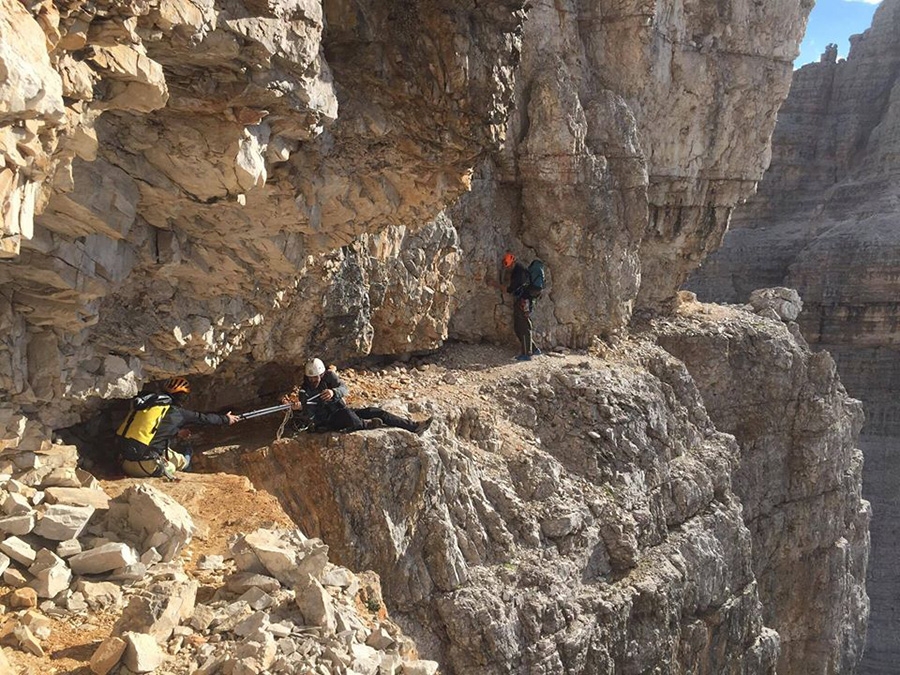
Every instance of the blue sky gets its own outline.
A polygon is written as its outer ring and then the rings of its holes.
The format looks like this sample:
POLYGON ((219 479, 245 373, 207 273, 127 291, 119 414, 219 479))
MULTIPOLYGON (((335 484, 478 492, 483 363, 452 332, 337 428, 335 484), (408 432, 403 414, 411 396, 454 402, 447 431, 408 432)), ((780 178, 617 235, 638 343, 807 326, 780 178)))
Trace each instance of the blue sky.
POLYGON ((806 34, 801 44, 800 55, 794 64, 795 68, 810 62, 818 61, 827 44, 835 42, 838 46, 838 58, 846 58, 849 48, 849 36, 866 30, 871 24, 872 17, 881 0, 817 0, 808 20, 806 34))
POLYGON ((828 43, 833 42, 838 45, 838 58, 847 58, 847 53, 850 49, 850 36, 862 32, 872 25, 872 17, 882 0, 816 0, 816 5, 809 17, 809 21, 806 25, 806 35, 800 45, 800 55, 794 63, 795 68, 819 59, 828 43))

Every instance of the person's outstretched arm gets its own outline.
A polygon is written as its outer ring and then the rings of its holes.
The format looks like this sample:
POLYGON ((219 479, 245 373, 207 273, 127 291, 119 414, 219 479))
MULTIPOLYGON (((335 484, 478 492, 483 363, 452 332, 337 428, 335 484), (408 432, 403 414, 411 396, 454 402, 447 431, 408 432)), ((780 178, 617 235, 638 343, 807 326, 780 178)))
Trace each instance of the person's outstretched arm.
POLYGON ((220 425, 230 425, 239 421, 239 418, 230 411, 224 414, 210 413, 203 413, 182 409, 182 413, 185 424, 220 425))

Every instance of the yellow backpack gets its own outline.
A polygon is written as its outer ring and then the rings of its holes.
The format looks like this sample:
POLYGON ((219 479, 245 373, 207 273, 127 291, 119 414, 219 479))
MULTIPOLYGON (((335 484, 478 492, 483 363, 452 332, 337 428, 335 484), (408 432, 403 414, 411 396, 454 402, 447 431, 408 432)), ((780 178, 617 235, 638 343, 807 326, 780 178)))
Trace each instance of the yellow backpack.
POLYGON ((134 399, 128 415, 117 430, 116 434, 124 438, 136 441, 144 445, 149 446, 153 439, 163 418, 171 407, 172 401, 170 396, 163 394, 150 394, 143 396, 139 396, 134 399))

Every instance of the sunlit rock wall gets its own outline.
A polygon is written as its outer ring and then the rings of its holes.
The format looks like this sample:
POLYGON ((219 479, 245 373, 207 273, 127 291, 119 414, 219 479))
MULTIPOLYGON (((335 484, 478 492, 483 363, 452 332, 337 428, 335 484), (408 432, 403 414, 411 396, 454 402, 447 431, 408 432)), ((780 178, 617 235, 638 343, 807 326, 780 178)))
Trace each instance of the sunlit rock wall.
POLYGON ((836 61, 836 52, 828 50, 819 63, 804 66, 795 73, 790 94, 780 114, 773 142, 773 163, 756 196, 737 212, 724 245, 689 283, 703 299, 743 302, 754 287, 780 285, 796 288, 803 297, 804 309, 798 320, 812 346, 826 349, 834 356, 848 391, 863 401, 866 415, 863 446, 866 456, 864 494, 873 503, 872 542, 869 587, 872 604, 868 647, 860 672, 873 675, 894 672, 900 653, 900 617, 896 601, 899 585, 896 527, 900 504, 895 487, 900 468, 896 450, 900 431, 900 347, 898 343, 900 280, 900 209, 900 160, 900 1, 885 0, 876 11, 871 28, 852 39, 848 60, 836 61))
POLYGON ((720 242, 733 207, 752 192, 767 165, 775 115, 789 88, 792 63, 812 2, 659 3, 594 1, 586 3, 534 4, 526 24, 514 114, 510 117, 507 143, 475 172, 472 191, 451 211, 465 255, 458 285, 462 298, 450 329, 463 338, 484 334, 486 317, 499 317, 490 328, 502 335, 500 319, 511 312, 488 282, 496 278, 497 251, 507 246, 527 261, 537 254, 549 264, 552 289, 536 310, 536 324, 550 343, 585 344, 594 334, 615 332, 627 322, 634 306, 666 307, 687 275, 720 242))

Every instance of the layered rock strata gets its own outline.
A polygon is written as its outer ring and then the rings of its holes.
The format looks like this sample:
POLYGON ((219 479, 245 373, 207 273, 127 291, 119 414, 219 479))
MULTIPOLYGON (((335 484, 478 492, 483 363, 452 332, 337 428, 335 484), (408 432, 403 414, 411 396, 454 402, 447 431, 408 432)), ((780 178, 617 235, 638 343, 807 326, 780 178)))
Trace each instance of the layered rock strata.
MULTIPOLYGON (((438 225, 424 230, 425 240, 406 241, 466 188, 474 158, 502 140, 520 42, 521 2, 492 3, 490 7, 337 5, 328 8, 330 64, 323 41, 326 9, 319 2, 167 4, 156 9, 137 4, 43 3, 30 13, 18 2, 4 3, 2 93, 4 251, 12 258, 0 271, 5 326, 3 388, 26 406, 58 399, 63 390, 82 398, 133 393, 135 382, 182 371, 209 372, 239 354, 242 363, 302 358, 312 334, 318 346, 341 356, 433 348, 445 337, 455 235, 438 225), (360 241, 359 236, 391 227, 378 241, 360 241), (397 317, 395 292, 409 308, 397 317)), ((70 423, 67 410, 41 411, 46 424, 70 423)))
POLYGON ((761 174, 775 110, 781 101, 809 6, 804 0, 788 0, 764 14, 751 2, 711 11, 695 6, 608 3, 553 8, 512 1, 486 6, 442 2, 386 7, 373 3, 323 5, 316 2, 130 4, 45 2, 29 10, 5 0, 3 73, 3 148, 4 249, 9 259, 0 272, 4 326, 2 388, 52 426, 70 424, 88 400, 128 395, 147 380, 184 372, 250 374, 262 364, 296 360, 313 346, 332 358, 433 349, 447 337, 452 315, 457 337, 506 339, 509 312, 482 283, 506 245, 546 257, 555 287, 539 312, 551 341, 586 345, 594 333, 617 331, 627 322, 640 289, 648 305, 662 304, 724 226, 729 210, 761 174), (447 218, 441 215, 473 182, 481 189, 447 218), (737 137, 732 128, 757 130, 737 137))
POLYGON ((658 325, 660 345, 682 360, 696 383, 715 428, 734 435, 741 450, 733 481, 753 543, 753 562, 766 622, 782 636, 778 672, 854 672, 863 655, 869 602, 865 584, 869 547, 870 505, 861 499, 863 456, 855 444, 863 419, 861 402, 849 397, 841 384, 834 361, 826 351, 810 352, 795 323, 779 326, 773 321, 751 320, 742 312, 725 311, 708 306, 708 311, 725 313, 724 321, 710 321, 701 315, 678 319, 658 325))
POLYGON ((898 74, 900 67, 900 1, 887 0, 877 9, 871 29, 854 38, 847 61, 835 62, 833 52, 795 72, 790 95, 779 114, 779 123, 773 138, 773 162, 756 196, 736 213, 722 249, 710 258, 688 285, 703 299, 743 303, 755 287, 784 285, 799 290, 806 308, 798 320, 809 343, 831 350, 842 367, 842 377, 851 392, 865 400, 868 416, 867 433, 900 434, 896 404, 896 312, 897 189, 900 112, 898 74))
POLYGON ((704 299, 743 303, 751 289, 764 285, 785 285, 799 290, 805 307, 798 320, 803 333, 813 346, 827 349, 834 356, 849 393, 863 400, 867 417, 865 426, 866 474, 864 492, 875 508, 872 529, 873 550, 869 587, 872 603, 870 642, 861 671, 867 673, 893 673, 900 651, 896 638, 900 623, 895 607, 900 578, 896 570, 895 520, 900 508, 893 483, 900 470, 895 450, 900 428, 898 397, 897 297, 899 292, 897 262, 900 251, 897 223, 900 127, 900 2, 885 0, 876 11, 871 28, 853 38, 847 61, 836 61, 834 51, 827 51, 820 62, 796 70, 789 97, 782 108, 773 139, 772 164, 755 197, 737 211, 722 249, 710 258, 689 285, 704 299))
POLYGON ((812 2, 785 2, 774 7, 742 2, 708 6, 704 3, 665 4, 597 2, 534 5, 526 22, 515 110, 509 121, 508 143, 476 172, 472 192, 450 211, 466 254, 457 287, 464 300, 450 327, 453 333, 465 338, 484 333, 484 317, 504 317, 510 312, 483 283, 495 275, 496 250, 507 246, 525 258, 537 255, 546 261, 551 272, 551 289, 537 309, 538 323, 547 341, 587 345, 594 334, 614 332, 626 324, 634 306, 657 307, 668 305, 688 273, 720 242, 733 207, 752 193, 768 162, 768 143, 778 107, 786 95, 795 48, 812 2))
MULTIPOLYGON (((239 471, 278 497, 298 524, 327 541, 342 564, 379 570, 392 611, 425 651, 455 673, 623 671, 773 672, 852 671, 863 649, 866 609, 867 505, 859 499, 860 457, 854 449, 861 411, 840 387, 828 355, 814 356, 781 325, 740 311, 722 321, 703 316, 660 328, 659 343, 686 356, 688 366, 644 341, 618 350, 607 360, 581 357, 549 358, 524 370, 507 367, 450 377, 439 369, 399 375, 404 390, 436 392, 438 421, 423 438, 392 429, 345 435, 303 436, 252 452, 208 459, 205 469, 239 471), (694 363, 700 341, 731 340, 732 354, 747 354, 755 380, 744 397, 716 385, 735 386, 747 374, 724 359, 694 363), (796 411, 806 430, 791 437, 786 407, 796 411), (705 396, 720 397, 711 408, 721 420, 706 415, 705 396), (732 427, 740 442, 718 431, 714 423, 732 427), (739 428, 733 418, 756 420, 739 428), (699 389, 689 373, 696 366, 699 389)), ((398 400, 396 412, 410 413, 398 400)))

